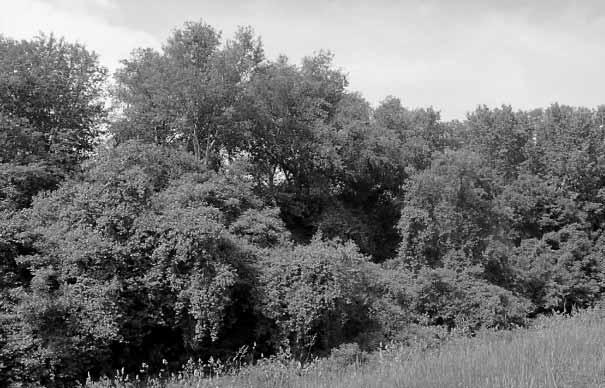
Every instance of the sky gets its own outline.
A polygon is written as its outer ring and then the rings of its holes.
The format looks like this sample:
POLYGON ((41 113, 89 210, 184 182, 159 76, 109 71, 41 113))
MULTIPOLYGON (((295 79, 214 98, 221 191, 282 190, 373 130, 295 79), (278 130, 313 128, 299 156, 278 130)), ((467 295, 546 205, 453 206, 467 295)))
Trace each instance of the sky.
POLYGON ((282 53, 295 62, 321 49, 331 50, 335 54, 334 64, 348 74, 350 90, 359 91, 375 106, 388 95, 400 98, 404 106, 412 108, 431 106, 440 111, 444 119, 462 119, 480 103, 493 107, 508 103, 516 109, 528 109, 547 106, 555 102, 576 106, 596 107, 605 103, 605 0, 498 0, 376 0, 372 1, 318 0, 290 1, 248 0, 0 0, 0 34, 17 39, 29 39, 42 31, 82 43, 99 54, 100 62, 112 70, 136 47, 160 48, 171 32, 187 21, 204 21, 222 32, 229 39, 239 25, 251 25, 262 38, 267 56, 271 59, 282 53))

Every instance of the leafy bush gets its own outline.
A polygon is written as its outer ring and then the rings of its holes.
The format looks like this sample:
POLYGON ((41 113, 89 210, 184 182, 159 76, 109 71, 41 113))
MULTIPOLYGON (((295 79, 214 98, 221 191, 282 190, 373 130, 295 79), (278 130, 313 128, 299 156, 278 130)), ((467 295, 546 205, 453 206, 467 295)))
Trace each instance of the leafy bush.
POLYGON ((5 242, 12 251, 15 277, 20 268, 26 268, 32 278, 29 283, 11 282, 14 304, 5 307, 8 329, 4 332, 3 363, 11 365, 11 379, 18 381, 21 375, 50 386, 72 383, 89 371, 94 374, 106 373, 116 366, 136 368, 143 360, 157 366, 163 357, 178 360, 211 349, 232 349, 255 340, 253 331, 235 342, 229 335, 231 327, 242 319, 255 319, 250 303, 254 298, 254 253, 249 244, 274 244, 287 238, 275 211, 265 210, 243 178, 206 171, 188 154, 156 146, 128 143, 105 152, 87 163, 83 181, 65 183, 56 191, 36 198, 32 208, 15 215, 11 222, 22 230, 22 235, 6 236, 5 242), (263 219, 268 227, 264 233, 246 230, 245 223, 255 224, 255 219, 263 219), (29 243, 30 249, 20 249, 16 237, 29 243), (239 219, 230 233, 228 226, 239 219))
POLYGON ((554 310, 570 312, 574 307, 589 307, 601 298, 605 287, 605 279, 603 269, 603 237, 593 240, 588 232, 583 231, 578 225, 570 225, 556 232, 547 233, 541 240, 531 239, 523 240, 518 248, 512 254, 511 260, 517 270, 517 283, 520 290, 526 295, 533 300, 540 310, 554 310))
POLYGON ((358 250, 352 243, 342 244, 335 241, 324 241, 317 237, 309 244, 298 246, 285 246, 271 251, 263 263, 261 278, 262 290, 262 312, 276 322, 280 339, 291 346, 294 354, 299 357, 308 355, 313 351, 327 352, 334 346, 353 339, 369 326, 371 319, 369 315, 371 307, 370 290, 366 288, 366 273, 369 263, 367 258, 360 254, 358 250))
POLYGON ((447 326, 473 330, 482 327, 506 328, 516 324, 522 324, 531 306, 527 300, 503 288, 490 284, 467 273, 458 273, 449 269, 442 268, 431 270, 427 269, 419 272, 410 289, 412 303, 411 307, 415 313, 428 319, 427 324, 443 324, 447 326))

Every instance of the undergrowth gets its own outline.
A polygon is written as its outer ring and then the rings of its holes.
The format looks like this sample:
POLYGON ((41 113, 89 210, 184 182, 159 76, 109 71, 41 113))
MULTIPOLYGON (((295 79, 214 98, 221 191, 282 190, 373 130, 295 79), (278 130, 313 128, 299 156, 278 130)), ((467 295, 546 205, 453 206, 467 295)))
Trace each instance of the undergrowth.
POLYGON ((317 359, 305 365, 293 360, 287 352, 259 360, 252 365, 245 365, 239 368, 227 367, 216 361, 189 363, 178 373, 146 379, 118 374, 113 378, 87 383, 86 388, 129 388, 134 387, 197 388, 258 387, 293 388, 404 387, 408 388, 455 387, 508 387, 557 387, 605 387, 605 313, 600 308, 578 312, 571 317, 559 315, 538 319, 529 328, 503 331, 482 331, 472 338, 450 334, 440 346, 432 346, 424 340, 404 345, 389 344, 381 346, 378 352, 364 353, 354 344, 346 344, 334 350, 329 358, 317 359))

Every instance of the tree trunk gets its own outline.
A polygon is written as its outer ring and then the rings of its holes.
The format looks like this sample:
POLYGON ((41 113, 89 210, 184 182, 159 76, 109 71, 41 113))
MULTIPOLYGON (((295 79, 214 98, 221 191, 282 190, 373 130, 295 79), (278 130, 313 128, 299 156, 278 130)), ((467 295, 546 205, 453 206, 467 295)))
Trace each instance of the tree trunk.
POLYGON ((200 146, 199 141, 197 129, 198 128, 194 127, 193 132, 193 136, 192 143, 193 141, 194 154, 197 160, 200 160, 201 158, 200 146))
POLYGON ((213 142, 210 141, 210 135, 206 141, 206 146, 204 158, 204 164, 207 169, 209 168, 209 164, 210 152, 212 145, 213 142))
POLYGON ((212 135, 209 133, 207 138, 206 141, 206 146, 204 158, 204 164, 207 169, 211 168, 210 167, 210 156, 211 152, 216 140, 216 137, 212 135))

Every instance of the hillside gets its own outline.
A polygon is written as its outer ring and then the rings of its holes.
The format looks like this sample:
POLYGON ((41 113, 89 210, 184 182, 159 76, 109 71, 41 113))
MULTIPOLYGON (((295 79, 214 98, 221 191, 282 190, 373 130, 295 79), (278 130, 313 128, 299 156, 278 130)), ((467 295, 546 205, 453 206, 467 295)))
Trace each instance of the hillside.
MULTIPOLYGON (((508 331, 492 331, 483 333, 474 338, 452 339, 442 346, 429 350, 420 350, 420 345, 408 347, 393 347, 357 358, 367 359, 364 363, 355 362, 346 367, 341 366, 347 355, 333 356, 329 359, 320 360, 302 369, 296 363, 273 360, 260 362, 257 366, 245 368, 234 375, 205 378, 194 377, 200 370, 168 379, 166 387, 173 388, 281 387, 286 388, 375 388, 382 387, 431 388, 454 387, 476 388, 605 387, 605 321, 603 311, 591 310, 582 312, 571 318, 556 316, 541 320, 531 328, 508 331)), ((138 385, 143 387, 160 386, 161 382, 157 379, 138 385)), ((88 388, 102 388, 112 386, 107 382, 90 384, 88 388)), ((131 386, 128 382, 118 383, 118 388, 131 386)))

